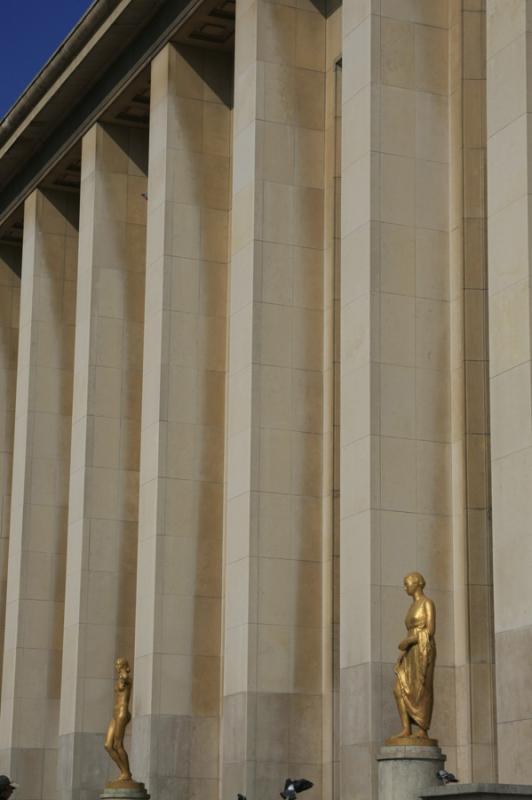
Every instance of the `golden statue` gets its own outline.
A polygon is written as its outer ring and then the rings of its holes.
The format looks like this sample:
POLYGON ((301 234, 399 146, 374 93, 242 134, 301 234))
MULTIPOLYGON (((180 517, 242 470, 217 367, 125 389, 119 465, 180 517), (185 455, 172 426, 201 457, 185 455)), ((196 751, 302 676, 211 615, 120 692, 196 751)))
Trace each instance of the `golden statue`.
POLYGON ((119 768, 120 774, 117 780, 108 782, 107 787, 112 788, 127 788, 141 786, 137 782, 133 781, 130 769, 128 755, 123 744, 125 729, 131 719, 129 708, 132 684, 129 663, 125 658, 119 657, 115 662, 117 677, 114 688, 115 698, 113 717, 109 724, 104 745, 107 752, 119 768))
POLYGON ((408 595, 413 598, 405 619, 405 624, 408 634, 398 645, 401 652, 394 669, 396 676, 394 694, 403 729, 385 742, 389 745, 423 745, 437 746, 437 740, 429 738, 428 733, 431 720, 433 704, 433 679, 436 656, 435 633, 435 610, 433 601, 424 595, 425 580, 419 572, 412 572, 404 578, 404 586, 408 595), (412 735, 413 723, 420 729, 416 735, 412 735))

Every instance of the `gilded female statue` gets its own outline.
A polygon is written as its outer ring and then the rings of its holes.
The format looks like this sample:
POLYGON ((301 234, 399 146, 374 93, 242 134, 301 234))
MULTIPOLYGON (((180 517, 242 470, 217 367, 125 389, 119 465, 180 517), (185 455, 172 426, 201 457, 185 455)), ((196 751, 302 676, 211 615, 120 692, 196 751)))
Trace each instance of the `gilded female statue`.
POLYGON ((114 689, 115 699, 113 717, 109 724, 104 745, 107 752, 121 771, 117 782, 131 781, 132 778, 129 763, 128 755, 123 745, 125 730, 131 718, 129 707, 131 688, 130 668, 127 660, 123 658, 117 658, 115 665, 117 676, 114 689))
POLYGON ((432 745, 437 744, 436 740, 430 739, 428 733, 431 721, 433 702, 433 679, 436 656, 435 633, 435 613, 434 602, 424 595, 425 580, 419 572, 412 572, 404 578, 405 591, 413 599, 405 619, 407 637, 400 642, 398 647, 402 651, 395 666, 396 679, 394 689, 394 694, 403 729, 395 736, 388 740, 386 744, 403 744, 432 745), (419 729, 418 733, 412 737, 412 727, 414 723, 419 729))

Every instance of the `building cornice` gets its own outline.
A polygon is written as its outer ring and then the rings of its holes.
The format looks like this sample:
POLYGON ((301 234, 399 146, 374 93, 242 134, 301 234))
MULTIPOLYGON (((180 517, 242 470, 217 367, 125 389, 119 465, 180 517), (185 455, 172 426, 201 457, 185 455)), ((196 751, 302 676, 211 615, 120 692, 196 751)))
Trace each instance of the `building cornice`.
POLYGON ((92 38, 110 19, 112 13, 121 4, 116 0, 95 0, 87 10, 70 33, 48 60, 14 104, 7 112, 0 122, 0 157, 11 137, 16 134, 18 129, 28 123, 40 102, 52 88, 57 81, 92 38))
POLYGON ((96 0, 60 47, 0 123, 0 232, 26 197, 76 144, 87 130, 96 122, 130 82, 146 67, 154 56, 179 30, 202 4, 202 0, 96 0))

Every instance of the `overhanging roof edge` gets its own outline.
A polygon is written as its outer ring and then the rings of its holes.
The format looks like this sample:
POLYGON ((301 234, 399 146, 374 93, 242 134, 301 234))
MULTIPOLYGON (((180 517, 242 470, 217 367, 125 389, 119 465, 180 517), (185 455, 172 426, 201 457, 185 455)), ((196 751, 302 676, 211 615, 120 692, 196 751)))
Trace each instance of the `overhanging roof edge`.
POLYGON ((119 0, 94 0, 75 26, 50 57, 30 83, 0 121, 0 149, 22 123, 30 110, 39 102, 79 51, 83 48, 115 7, 119 4, 119 0))
MULTIPOLYGON (((139 31, 135 39, 115 60, 96 83, 87 91, 65 119, 43 140, 43 146, 28 159, 19 157, 20 167, 0 190, 0 229, 25 198, 92 125, 132 79, 145 67, 202 2, 202 0, 164 0, 156 13, 138 20, 139 31)), ((106 8, 106 13, 98 17, 98 22, 91 23, 91 32, 83 41, 75 28, 66 42, 75 37, 68 60, 63 67, 63 72, 90 38, 119 4, 121 0, 96 0, 87 13, 99 5, 106 8)), ((24 94, 20 99, 21 104, 25 98, 25 114, 30 114, 32 106, 24 94)), ((145 5, 143 0, 129 0, 128 7, 145 5)), ((59 70, 53 77, 56 82, 62 74, 59 70)), ((50 61, 41 74, 51 69, 50 61)), ((23 125, 25 118, 23 114, 18 125, 23 125)), ((18 102, 11 111, 18 108, 18 102)))

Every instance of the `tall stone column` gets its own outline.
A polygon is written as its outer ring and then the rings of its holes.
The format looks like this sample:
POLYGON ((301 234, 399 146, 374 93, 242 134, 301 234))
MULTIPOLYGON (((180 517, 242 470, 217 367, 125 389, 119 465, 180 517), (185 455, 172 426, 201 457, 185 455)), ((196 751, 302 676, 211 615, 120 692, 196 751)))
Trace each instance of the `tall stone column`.
POLYGON ((16 384, 20 289, 21 247, 2 244, 0 248, 0 686, 2 673, 5 626, 5 613, 11 496, 16 384))
POLYGON ((113 707, 113 666, 116 656, 133 657, 134 642, 139 463, 140 407, 144 297, 147 135, 143 130, 95 125, 82 141, 79 241, 69 506, 60 720, 59 790, 62 798, 80 798, 101 790, 107 775, 116 771, 103 748, 103 738, 113 707))
POLYGON ((323 308, 325 78, 326 20, 310 3, 293 7, 258 0, 237 4, 236 15, 232 225, 231 247, 226 498, 223 712, 223 797, 228 800, 240 792, 261 800, 276 795, 288 775, 299 774, 315 782, 315 797, 322 792, 324 659, 331 658, 322 648, 323 599, 322 594, 322 515, 324 436, 324 367, 323 308))
POLYGON ((427 593, 436 603, 438 652, 432 736, 438 737, 453 766, 456 753, 454 699, 450 368, 448 75, 449 19, 447 2, 400 3, 346 0, 343 6, 341 224, 340 621, 341 795, 367 797, 376 795, 375 755, 382 742, 401 727, 392 694, 397 645, 404 632, 404 617, 410 601, 403 589, 403 576, 416 569, 427 579, 427 593))
POLYGON ((532 102, 529 86, 532 45, 530 34, 532 23, 532 6, 526 2, 497 2, 490 0, 487 4, 488 243, 489 333, 491 420, 491 457, 492 479, 494 602, 496 659, 497 730, 499 781, 521 783, 532 783, 532 770, 528 742, 532 733, 532 664, 529 655, 532 644, 532 585, 530 581, 532 497, 531 487, 532 455, 531 246, 530 158, 532 137, 530 117, 532 102))
POLYGON ((19 777, 21 796, 26 800, 55 798, 64 592, 71 419, 78 209, 75 195, 36 190, 25 203, 15 421, 6 613, 6 628, 0 721, 0 755, 3 772, 19 777))
POLYGON ((153 796, 198 796, 215 800, 218 796, 223 491, 225 396, 227 254, 230 197, 231 61, 224 55, 169 45, 152 61, 151 90, 145 326, 140 479, 139 556, 138 560, 133 741, 132 763, 153 796))
POLYGON ((340 799, 339 758, 340 732, 339 677, 339 635, 340 495, 340 373, 341 347, 340 332, 341 202, 341 118, 342 78, 341 55, 342 51, 341 20, 342 6, 327 17, 325 131, 324 196, 324 265, 323 288, 324 319, 323 342, 323 425, 324 443, 323 452, 322 551, 322 609, 324 670, 322 680, 324 694, 323 717, 323 795, 336 800, 340 799))
POLYGON ((465 3, 460 0, 452 0, 450 12, 450 223, 451 372, 453 535, 453 617, 456 675, 457 774, 462 782, 496 780, 493 606, 492 586, 490 509, 491 503, 489 393, 486 212, 486 114, 485 3, 465 3))

